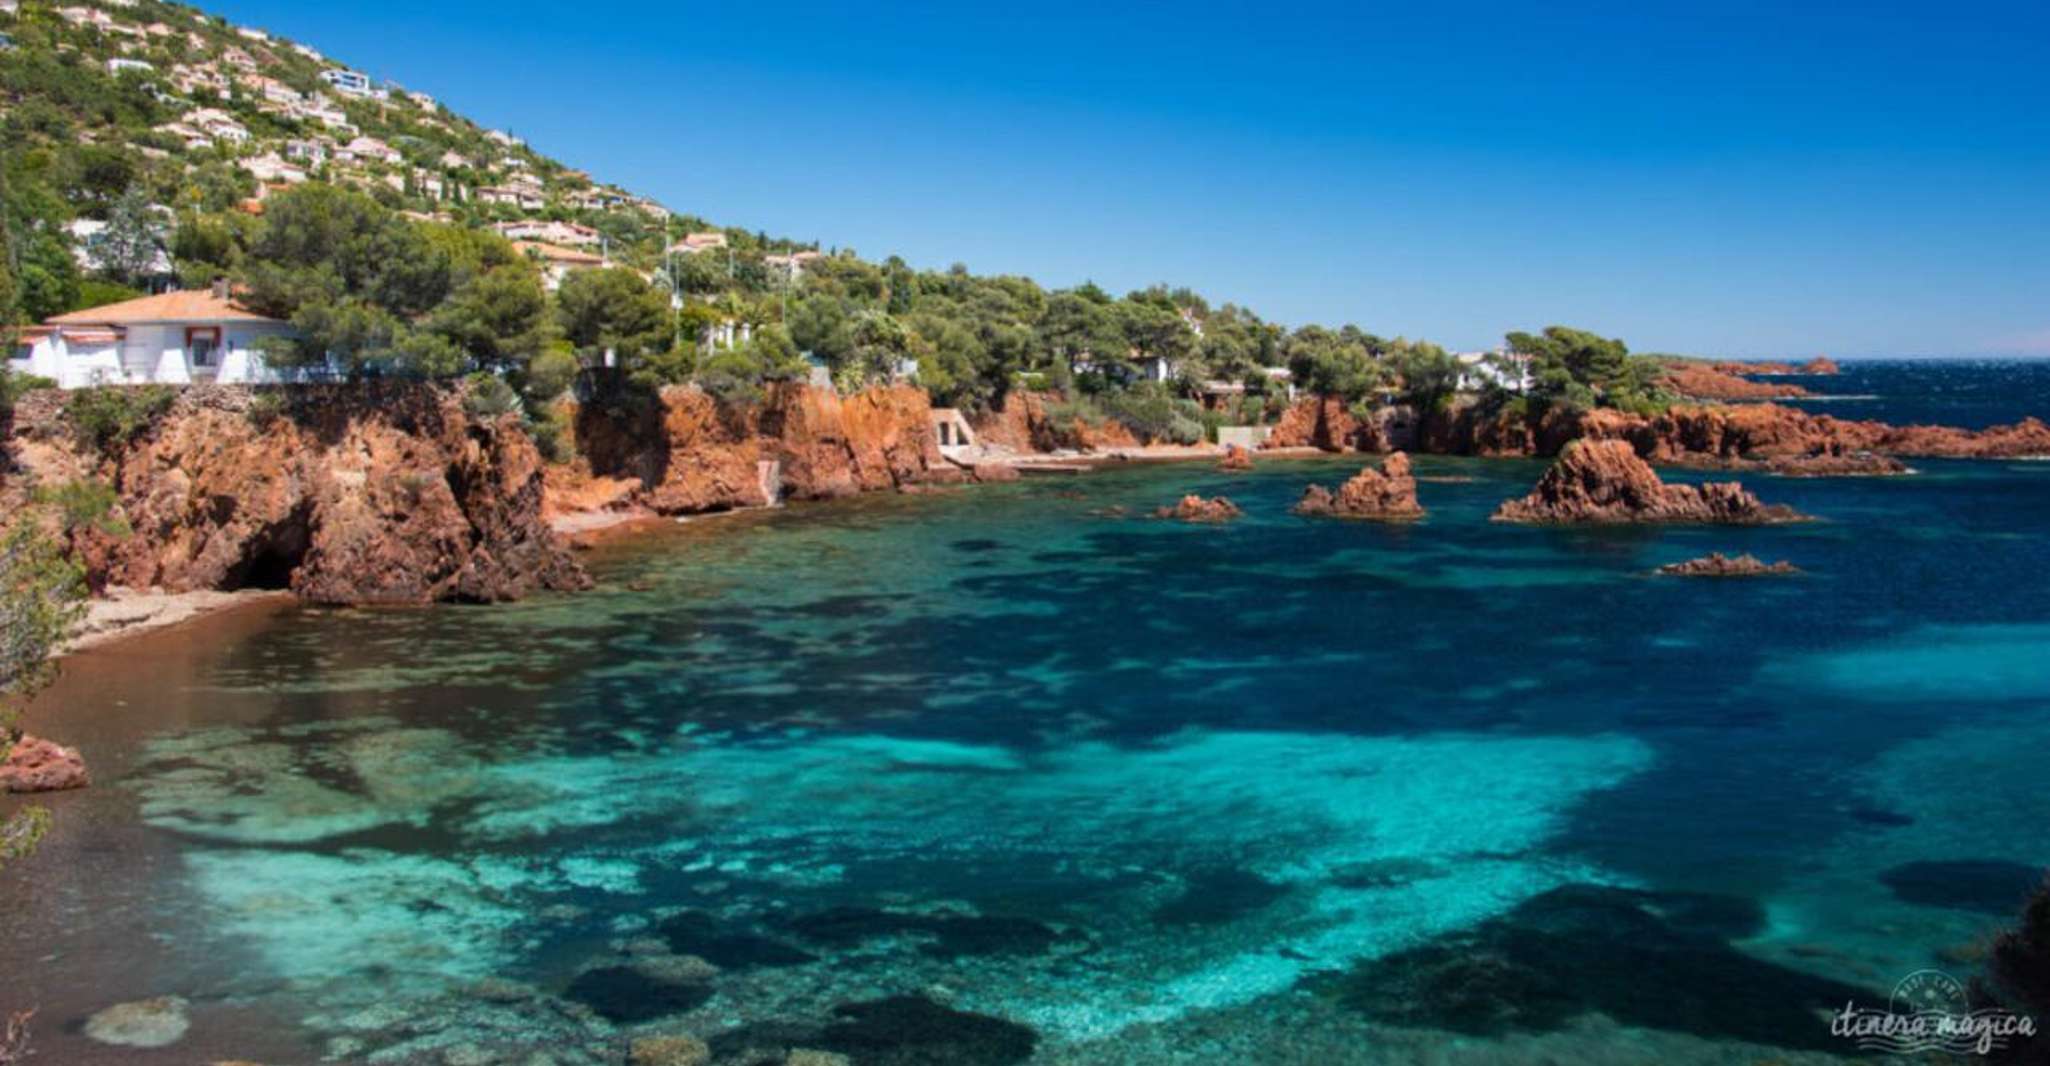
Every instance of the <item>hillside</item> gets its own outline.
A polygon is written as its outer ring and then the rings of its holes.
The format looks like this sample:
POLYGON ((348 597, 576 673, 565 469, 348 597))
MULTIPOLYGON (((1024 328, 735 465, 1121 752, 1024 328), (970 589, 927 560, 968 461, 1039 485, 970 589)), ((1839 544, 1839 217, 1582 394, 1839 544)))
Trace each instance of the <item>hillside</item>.
POLYGON ((1246 308, 1163 285, 1118 296, 1090 284, 1050 291, 1028 278, 914 269, 896 257, 874 262, 680 214, 453 112, 426 93, 368 79, 343 58, 165 0, 105 0, 59 7, 42 0, 0 2, 0 127, 8 245, 0 304, 12 321, 30 323, 148 291, 234 280, 252 310, 292 323, 300 339, 266 358, 346 374, 439 376, 488 371, 508 382, 537 411, 574 377, 603 369, 647 385, 695 382, 730 398, 757 395, 764 383, 825 372, 845 387, 914 378, 941 404, 990 409, 1017 386, 1064 392, 1076 417, 1118 420, 1142 438, 1196 440, 1218 424, 1273 422, 1299 387, 1354 403, 1434 403, 1459 390, 1505 395, 1529 386, 1539 403, 1656 402, 1646 372, 1623 373, 1624 346, 1578 330, 1565 345, 1546 340, 1511 362, 1346 326, 1285 328, 1246 308), (1567 359, 1599 341, 1600 360, 1567 359))

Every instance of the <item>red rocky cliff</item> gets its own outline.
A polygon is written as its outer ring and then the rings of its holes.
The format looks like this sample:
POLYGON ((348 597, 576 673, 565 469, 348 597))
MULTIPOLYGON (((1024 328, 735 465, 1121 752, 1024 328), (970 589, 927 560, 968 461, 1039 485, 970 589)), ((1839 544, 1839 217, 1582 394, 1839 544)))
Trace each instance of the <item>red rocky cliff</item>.
POLYGON ((932 429, 930 403, 923 391, 909 386, 879 387, 845 397, 803 384, 774 385, 759 403, 728 404, 693 386, 669 387, 654 397, 587 404, 576 413, 578 448, 586 471, 558 476, 563 495, 586 496, 592 480, 614 487, 606 505, 644 507, 662 514, 689 514, 769 505, 785 498, 824 499, 933 481, 959 479, 963 474, 941 457, 932 429))
POLYGON ((266 391, 261 402, 247 389, 195 387, 182 390, 169 410, 133 441, 104 456, 74 443, 60 406, 15 427, 14 457, 47 484, 90 476, 114 485, 127 537, 86 535, 75 542, 95 587, 113 584, 172 591, 287 586, 307 600, 326 603, 416 604, 439 600, 502 601, 540 589, 577 589, 589 580, 541 519, 543 460, 514 417, 479 418, 466 414, 457 391, 402 383, 369 388, 316 387, 266 391))
POLYGON ((1619 440, 1582 440, 1565 449, 1528 496, 1503 503, 1493 516, 1496 521, 1543 523, 1689 523, 1758 524, 1798 520, 1801 516, 1786 506, 1766 505, 1736 482, 1689 485, 1666 485, 1627 442, 1619 440))

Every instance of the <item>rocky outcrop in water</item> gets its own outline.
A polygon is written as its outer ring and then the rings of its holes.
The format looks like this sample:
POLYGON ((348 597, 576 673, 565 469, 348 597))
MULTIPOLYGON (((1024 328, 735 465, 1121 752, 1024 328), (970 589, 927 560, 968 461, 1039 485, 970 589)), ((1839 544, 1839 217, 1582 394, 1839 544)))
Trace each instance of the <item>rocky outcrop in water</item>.
POLYGON ((7 758, 0 762, 0 793, 35 793, 83 788, 90 784, 90 775, 78 750, 33 736, 22 736, 17 739, 7 758))
POLYGON ((1199 523, 1228 521, 1242 516, 1242 510, 1231 500, 1225 497, 1205 498, 1195 494, 1184 495, 1173 507, 1161 507, 1154 512, 1154 517, 1199 523))
POLYGON ((1802 518, 1788 506, 1766 505, 1736 482, 1694 485, 1666 484, 1625 440, 1584 440, 1567 447, 1527 497, 1504 502, 1493 515, 1495 521, 1535 523, 1679 523, 1758 524, 1793 521, 1802 518))
POLYGON ((72 545, 96 589, 110 584, 181 592, 205 589, 289 588, 308 601, 343 604, 419 604, 438 600, 503 601, 541 589, 581 589, 589 580, 542 518, 543 461, 514 416, 478 417, 466 412, 460 391, 420 384, 266 389, 187 387, 136 436, 103 452, 79 441, 62 404, 65 394, 34 394, 47 408, 17 415, 12 451, 42 485, 94 478, 115 488, 115 514, 129 534, 74 536, 72 545))
POLYGON ((1706 556, 1658 567, 1658 573, 1671 576, 1716 577, 1738 577, 1798 574, 1799 570, 1789 562, 1784 560, 1769 564, 1748 553, 1731 557, 1718 552, 1713 552, 1706 556))
POLYGON ((1729 363, 1710 364, 1684 360, 1667 363, 1664 368, 1664 384, 1671 391, 1687 398, 1712 401, 1748 401, 1810 396, 1809 390, 1790 383, 1756 381, 1745 375, 1769 372, 1729 363))
POLYGON ((1657 465, 1736 470, 1757 469, 1792 475, 1827 476, 1905 473, 1897 458, 2004 458, 2050 456, 2050 426, 2035 418, 1976 431, 1944 426, 1896 426, 1884 422, 1844 420, 1774 404, 1680 405, 1649 415, 1604 408, 1581 412, 1555 410, 1533 420, 1511 409, 1467 403, 1434 414, 1421 428, 1422 449, 1435 453, 1482 456, 1555 455, 1574 439, 1624 439, 1646 460, 1657 465))
POLYGON ((1219 471, 1230 472, 1243 472, 1253 469, 1254 463, 1251 451, 1239 445, 1227 445, 1225 453, 1218 465, 1219 471))
POLYGON ((1425 513, 1417 498, 1416 483, 1407 454, 1397 451, 1383 461, 1379 469, 1368 467, 1342 485, 1336 493, 1318 485, 1309 486, 1293 511, 1301 515, 1387 520, 1409 520, 1423 517, 1425 513))
POLYGON ((643 508, 668 516, 768 506, 785 499, 827 499, 930 482, 962 481, 968 474, 942 457, 931 424, 931 407, 924 391, 908 386, 877 387, 845 397, 801 383, 772 386, 758 403, 727 403, 694 386, 669 387, 654 395, 634 393, 584 404, 576 413, 578 464, 550 475, 565 501, 601 498, 609 508, 643 508))
POLYGON ((1725 373, 1744 375, 1799 375, 1823 376, 1840 374, 1840 366, 1826 356, 1819 356, 1800 364, 1796 364, 1780 361, 1722 361, 1711 364, 1713 368, 1725 373))

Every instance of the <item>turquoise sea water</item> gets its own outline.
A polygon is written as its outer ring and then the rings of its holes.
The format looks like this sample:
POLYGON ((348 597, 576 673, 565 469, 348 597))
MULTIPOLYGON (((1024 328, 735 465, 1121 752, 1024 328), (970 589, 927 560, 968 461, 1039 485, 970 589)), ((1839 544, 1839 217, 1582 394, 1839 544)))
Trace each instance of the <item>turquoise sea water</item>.
MULTIPOLYGON (((263 612, 82 656, 38 713, 43 730, 88 748, 99 785, 54 800, 59 830, 32 864, 0 880, 0 1008, 40 1005, 41 1041, 58 1062, 123 1061, 614 1062, 633 1034, 695 1032, 726 1062, 777 1062, 789 1047, 834 1051, 857 1063, 1820 1061, 1841 1051, 1824 1017, 1852 996, 1878 1007, 1903 975, 1930 966, 1969 976, 1975 945, 2008 918, 2050 853, 2040 758, 2050 730, 2050 462, 1920 462, 1912 479, 1752 479, 1752 488, 1822 520, 1774 529, 1556 530, 1489 524, 1493 506, 1528 489, 1541 462, 1419 459, 1426 522, 1397 526, 1305 520, 1286 513, 1306 482, 1343 480, 1358 460, 1271 461, 1242 476, 1175 464, 701 521, 610 546, 592 559, 600 590, 493 609, 263 612), (103 1049, 76 1032, 82 1017, 110 1003, 158 994, 188 999, 191 1034, 161 1052, 103 1049), (1728 583, 1653 577, 1652 568, 1713 549, 1793 560, 1804 576, 1728 583), (1223 527, 1136 518, 1187 491, 1231 495, 1248 517, 1223 527)), ((1920 367, 1856 370, 1866 392, 1916 382, 1902 406, 1930 403, 1920 367)), ((1973 411, 1992 422, 2017 402, 2012 381, 1973 411)))

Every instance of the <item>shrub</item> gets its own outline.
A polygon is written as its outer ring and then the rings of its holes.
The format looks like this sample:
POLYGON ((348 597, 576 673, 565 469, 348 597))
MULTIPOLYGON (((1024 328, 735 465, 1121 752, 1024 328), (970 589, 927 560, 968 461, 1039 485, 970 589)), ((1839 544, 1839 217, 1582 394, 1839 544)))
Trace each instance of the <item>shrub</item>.
POLYGON ((543 458, 551 463, 560 464, 572 461, 577 454, 573 429, 560 412, 551 409, 530 420, 527 425, 528 431, 543 458))
POLYGON ((10 410, 21 397, 32 391, 57 387, 57 383, 50 378, 13 372, 0 365, 0 411, 10 410))
POLYGON ((465 390, 462 402, 465 410, 474 417, 482 419, 494 419, 521 409, 518 394, 502 378, 487 372, 476 372, 465 379, 465 390))
POLYGON ((526 381, 523 390, 527 399, 534 403, 543 404, 558 398, 574 382, 581 368, 574 352, 564 347, 554 347, 542 352, 531 360, 526 369, 526 381))
POLYGON ((118 498, 115 488, 103 481, 88 478, 69 481, 55 486, 39 486, 32 495, 36 503, 51 507, 55 510, 61 529, 67 534, 90 528, 118 537, 126 536, 130 531, 125 521, 114 513, 118 498))
POLYGON ((75 391, 67 402, 66 414, 82 444, 106 454, 125 446, 151 429, 175 401, 177 392, 169 386, 105 386, 75 391))

